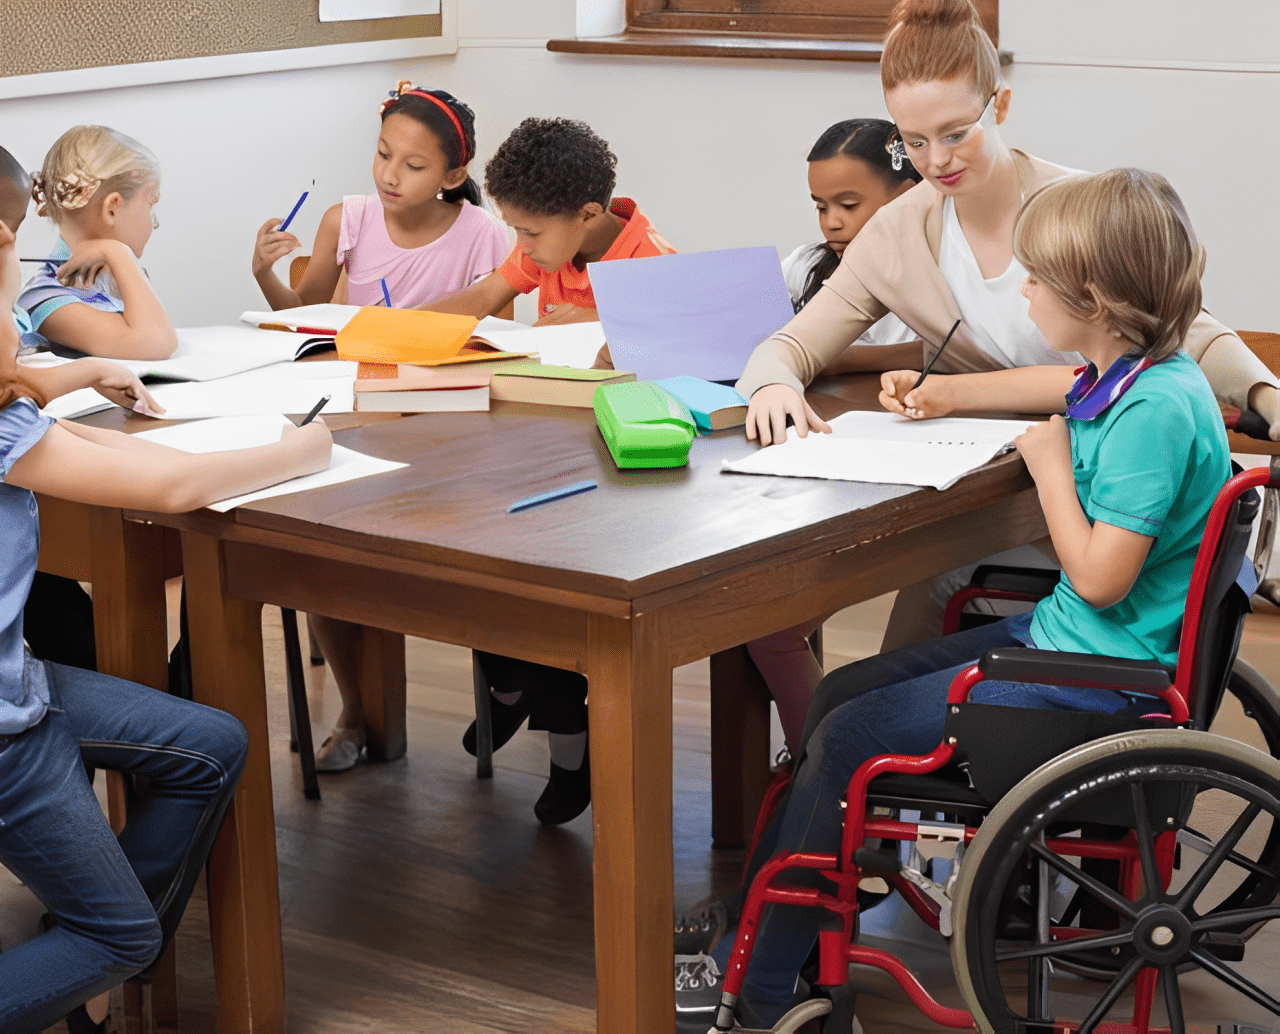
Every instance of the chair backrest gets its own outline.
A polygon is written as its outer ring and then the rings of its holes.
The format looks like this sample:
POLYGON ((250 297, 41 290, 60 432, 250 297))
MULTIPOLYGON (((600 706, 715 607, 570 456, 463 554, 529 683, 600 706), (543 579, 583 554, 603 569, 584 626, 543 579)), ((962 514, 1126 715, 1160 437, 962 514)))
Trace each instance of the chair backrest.
POLYGON ((1260 494, 1253 489, 1268 482, 1269 473, 1265 468, 1241 473, 1233 463, 1234 476, 1219 493, 1210 514, 1193 571, 1184 618, 1175 683, 1184 696, 1196 727, 1207 728, 1218 706, 1239 645, 1245 616, 1250 612, 1249 591, 1237 584, 1245 560, 1252 528, 1261 506, 1260 494))

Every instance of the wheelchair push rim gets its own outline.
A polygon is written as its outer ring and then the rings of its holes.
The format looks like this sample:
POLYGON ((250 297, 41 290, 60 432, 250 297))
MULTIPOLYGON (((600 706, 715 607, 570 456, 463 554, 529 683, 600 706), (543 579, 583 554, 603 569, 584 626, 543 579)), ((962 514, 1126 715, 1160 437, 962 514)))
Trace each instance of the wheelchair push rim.
POLYGON ((978 1030, 997 1032, 1184 1030, 1183 982, 1231 988, 1224 994, 1214 987, 1215 1002, 1225 997, 1240 1015, 1280 1017, 1274 972, 1261 979, 1240 931, 1270 922, 1280 932, 1280 907, 1271 902, 1242 908, 1224 907, 1232 892, 1221 893, 1222 873, 1235 869, 1273 878, 1258 861, 1280 819, 1280 763, 1253 748, 1213 734, 1183 730, 1151 730, 1108 737, 1080 747, 1044 765, 1012 790, 989 815, 970 845, 956 888, 952 955, 958 983, 978 1030), (1061 904, 1083 893, 1116 912, 1115 929, 1082 929, 1058 925, 1061 904), (1127 896, 1080 871, 1081 854, 1124 858, 1127 896), (1116 951, 1118 970, 1097 981, 1079 977, 1061 965, 1075 954, 1116 951), (1122 813, 1138 835, 1123 841, 1082 837, 1072 829, 1122 813), (1208 854, 1175 848, 1177 832, 1190 822, 1215 838, 1208 854), (1021 928, 1010 922, 1010 909, 1023 915, 1021 928), (1179 977, 1179 969, 1188 966, 1202 973, 1179 977))

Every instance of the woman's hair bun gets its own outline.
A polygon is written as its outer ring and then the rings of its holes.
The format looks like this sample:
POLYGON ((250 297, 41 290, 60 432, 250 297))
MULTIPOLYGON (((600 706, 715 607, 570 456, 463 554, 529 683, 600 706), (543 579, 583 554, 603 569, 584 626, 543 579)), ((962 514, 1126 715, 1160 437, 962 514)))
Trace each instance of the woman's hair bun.
POLYGON ((930 25, 945 28, 961 27, 972 22, 980 22, 980 17, 971 0, 899 0, 890 14, 889 21, 891 27, 901 24, 930 25))

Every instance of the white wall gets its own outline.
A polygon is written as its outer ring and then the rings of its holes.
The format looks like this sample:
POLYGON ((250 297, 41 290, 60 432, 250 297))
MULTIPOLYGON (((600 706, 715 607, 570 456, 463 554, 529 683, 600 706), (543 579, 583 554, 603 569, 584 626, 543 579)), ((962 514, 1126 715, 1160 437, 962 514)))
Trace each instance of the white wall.
MULTIPOLYGON (((324 206, 347 193, 367 192, 378 101, 400 77, 447 87, 477 109, 480 155, 488 155, 519 119, 529 114, 583 117, 611 142, 619 157, 619 191, 637 198, 660 230, 682 251, 770 243, 788 250, 817 232, 805 189, 804 153, 823 127, 843 117, 884 114, 876 66, 844 63, 612 58, 551 54, 541 46, 550 36, 573 35, 579 12, 573 0, 461 0, 459 14, 460 50, 454 56, 106 91, 84 97, 63 96, 0 102, 0 141, 34 169, 52 139, 74 122, 101 121, 136 136, 156 150, 164 167, 159 229, 145 257, 154 282, 178 324, 223 322, 261 301, 248 269, 254 230, 267 216, 282 215, 314 177, 317 186, 294 226, 304 239, 313 233, 324 206)), ((1002 0, 1002 47, 1027 56, 1009 70, 1015 101, 1005 132, 1008 141, 1046 159, 1089 170, 1130 163, 1163 171, 1183 195, 1210 252, 1205 294, 1216 315, 1239 328, 1280 329, 1280 208, 1267 191, 1280 164, 1280 65, 1266 63, 1280 27, 1280 6, 1265 0, 1206 5, 1203 0, 1095 0, 1049 5, 1039 0, 1002 0), (1211 33, 1192 24, 1189 15, 1208 6, 1220 13, 1211 33)), ((50 231, 32 216, 19 237, 24 254, 38 254, 50 231)), ((579 0, 593 16, 608 22, 610 0, 579 0)))

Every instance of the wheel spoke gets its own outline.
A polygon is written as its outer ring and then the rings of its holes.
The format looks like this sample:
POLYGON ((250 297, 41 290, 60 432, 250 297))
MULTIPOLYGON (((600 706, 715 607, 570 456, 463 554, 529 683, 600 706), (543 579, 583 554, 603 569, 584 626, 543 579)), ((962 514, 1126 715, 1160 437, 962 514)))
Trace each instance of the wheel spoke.
POLYGON ((1257 923, 1280 918, 1280 904, 1212 913, 1200 919, 1194 920, 1191 925, 1192 932, 1198 933, 1214 930, 1249 926, 1257 923))
MULTIPOLYGON (((1280 880, 1280 872, 1274 867, 1268 867, 1235 851, 1231 851, 1226 860, 1255 874, 1274 880, 1280 880)), ((1183 845, 1204 855, 1210 854, 1213 844, 1210 839, 1189 827, 1185 826, 1178 832, 1178 842, 1183 845), (1190 834, 1190 838, 1183 835, 1190 834)))
POLYGON ((1217 872, 1261 810, 1261 804, 1251 803, 1237 819, 1219 843, 1215 845, 1203 864, 1192 876, 1180 893, 1174 904, 1182 912, 1188 912, 1208 882, 1217 872))
POLYGON ((1280 1002, 1273 998, 1251 981, 1228 967, 1215 957, 1202 951, 1193 949, 1190 953, 1190 957, 1205 970, 1215 976, 1221 981, 1270 1011, 1275 1015, 1280 1015, 1280 1002))
POLYGON ((1183 1013, 1176 965, 1165 965, 1160 970, 1170 1030, 1170 1034, 1185 1034, 1185 1021, 1183 1013))
POLYGON ((1135 956, 1124 967, 1108 986, 1101 997, 1081 1023, 1079 1029, 1079 1034, 1091 1034, 1097 1025, 1104 1018, 1111 1007, 1136 976, 1146 963, 1142 956, 1135 956))
POLYGON ((996 957, 997 961, 1002 962, 1020 959, 1050 956, 1054 957, 1095 950, 1121 946, 1132 943, 1133 935, 1131 929, 1119 933, 1087 938, 1070 938, 1045 944, 1040 944, 997 952, 996 957))
POLYGON ((1135 833, 1137 840, 1143 878, 1147 893, 1150 898, 1157 901, 1164 899, 1164 886, 1159 874, 1154 851, 1154 835, 1150 822, 1144 784, 1139 782, 1130 783, 1131 797, 1135 815, 1135 833))
POLYGON ((1136 910, 1133 903, 1114 890, 1106 886, 1082 869, 1074 866, 1041 844, 1033 842, 1027 846, 1031 852, 1074 882, 1086 888, 1098 899, 1130 919, 1136 918, 1136 910))

